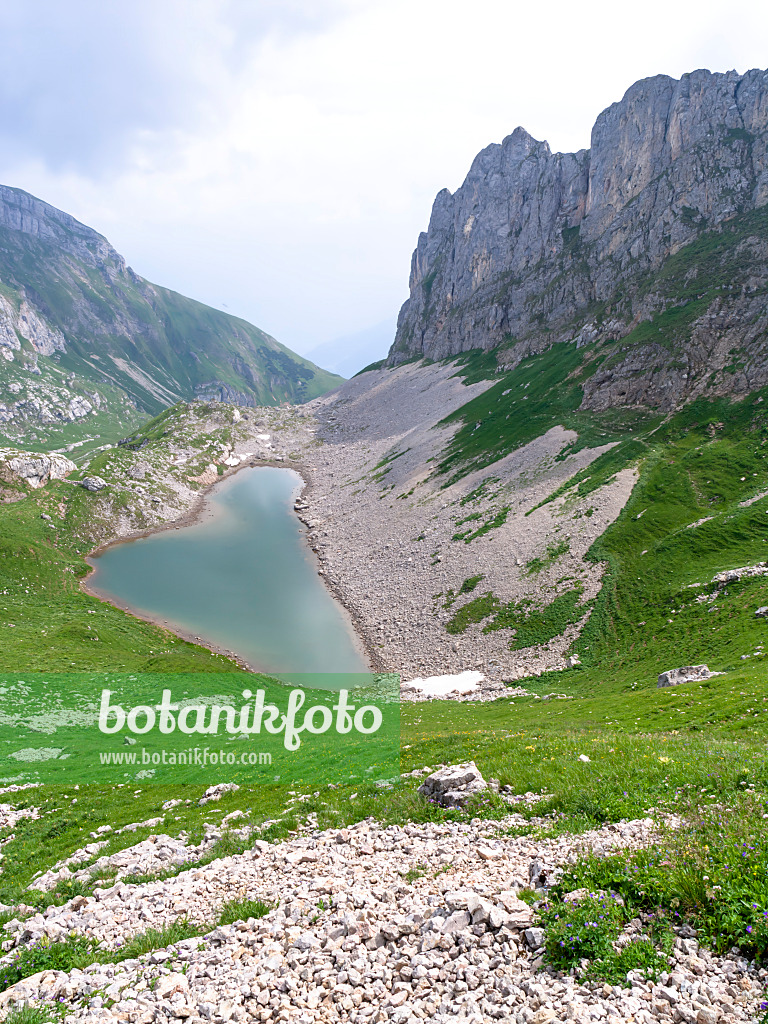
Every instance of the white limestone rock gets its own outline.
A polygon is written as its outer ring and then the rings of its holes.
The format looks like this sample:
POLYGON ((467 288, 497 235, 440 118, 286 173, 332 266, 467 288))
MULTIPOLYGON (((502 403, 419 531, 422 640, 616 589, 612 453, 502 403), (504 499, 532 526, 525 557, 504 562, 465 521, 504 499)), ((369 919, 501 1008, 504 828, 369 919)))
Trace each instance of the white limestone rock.
POLYGON ((418 790, 420 794, 446 807, 462 807, 475 794, 487 790, 488 785, 474 762, 474 761, 442 768, 428 776, 418 790))
POLYGON ((686 666, 666 671, 661 673, 658 678, 657 688, 676 686, 689 682, 707 680, 712 674, 705 663, 697 666, 686 666))
POLYGON ((85 489, 92 492, 97 492, 103 490, 107 485, 103 478, 96 476, 91 476, 83 478, 80 482, 80 485, 85 489))
POLYGON ((77 468, 73 462, 64 456, 56 453, 39 453, 25 452, 13 449, 0 449, 0 466, 5 466, 12 474, 28 483, 33 488, 43 487, 51 479, 63 479, 77 468))

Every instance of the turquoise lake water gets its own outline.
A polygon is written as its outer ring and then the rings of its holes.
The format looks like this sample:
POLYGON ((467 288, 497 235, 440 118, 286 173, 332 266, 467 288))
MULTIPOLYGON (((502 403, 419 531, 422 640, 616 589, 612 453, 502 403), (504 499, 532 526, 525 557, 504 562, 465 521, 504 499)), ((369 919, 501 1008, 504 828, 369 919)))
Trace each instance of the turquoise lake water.
POLYGON ((253 669, 296 679, 299 673, 365 673, 371 670, 347 615, 322 583, 303 529, 292 507, 301 485, 300 477, 291 470, 262 467, 243 469, 216 487, 207 497, 204 513, 196 524, 113 546, 92 561, 96 571, 88 583, 94 592, 239 656, 253 669))

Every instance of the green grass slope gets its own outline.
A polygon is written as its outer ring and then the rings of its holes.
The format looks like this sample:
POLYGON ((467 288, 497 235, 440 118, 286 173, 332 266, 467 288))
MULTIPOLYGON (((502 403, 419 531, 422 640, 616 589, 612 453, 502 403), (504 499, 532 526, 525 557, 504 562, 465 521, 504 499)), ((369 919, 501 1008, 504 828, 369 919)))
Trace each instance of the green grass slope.
POLYGON ((0 671, 74 671, 78 670, 183 671, 207 672, 222 667, 235 668, 232 662, 89 596, 79 585, 90 569, 84 558, 91 545, 79 532, 87 515, 88 493, 67 482, 55 481, 21 499, 0 506, 0 671), (41 513, 50 515, 53 526, 41 518, 41 513))
MULTIPOLYGON (((639 478, 620 517, 594 545, 587 557, 608 565, 603 585, 586 628, 574 646, 584 665, 576 672, 556 676, 558 688, 577 676, 579 692, 605 693, 654 684, 657 673, 680 664, 710 663, 710 669, 743 671, 750 664, 763 679, 761 647, 768 642, 768 625, 753 612, 768 601, 768 576, 756 576, 720 589, 710 582, 717 572, 768 561, 768 421, 765 414, 768 388, 737 401, 727 398, 699 399, 666 419, 651 409, 634 408, 597 413, 581 409, 582 385, 603 360, 593 350, 558 344, 543 354, 527 359, 511 372, 499 373, 497 382, 446 420, 459 425, 435 471, 438 480, 449 481, 486 466, 491 477, 493 462, 559 424, 578 433, 562 454, 610 443, 611 448, 549 496, 566 498, 587 495, 622 469, 634 466, 639 478)), ((476 592, 455 603, 451 631, 459 632, 472 622, 484 622, 487 629, 498 628, 499 604, 486 594, 476 592)), ((528 643, 546 642, 548 622, 522 619, 518 609, 517 620, 528 643)), ((492 354, 469 356, 457 370, 468 381, 480 379, 492 354)))
MULTIPOLYGON (((561 901, 563 893, 579 887, 617 892, 625 909, 600 926, 604 949, 577 943, 570 954, 548 940, 546 961, 566 971, 588 958, 592 977, 623 984, 630 967, 657 972, 673 926, 685 921, 697 928, 701 942, 723 952, 736 946, 752 958, 768 956, 768 896, 764 868, 768 842, 768 668, 768 622, 753 613, 768 602, 768 575, 719 586, 711 578, 723 570, 768 561, 768 390, 740 400, 701 400, 666 418, 646 409, 596 414, 579 409, 581 386, 596 364, 594 352, 563 346, 522 363, 454 415, 459 428, 434 472, 444 482, 483 466, 491 477, 494 460, 560 423, 577 431, 576 447, 613 442, 613 447, 560 488, 563 496, 588 494, 621 469, 634 466, 638 479, 626 508, 588 554, 608 566, 586 630, 575 644, 582 666, 525 681, 531 695, 506 698, 490 704, 437 701, 402 708, 401 770, 474 759, 483 773, 518 793, 535 792, 542 800, 520 810, 527 822, 513 827, 536 838, 651 814, 683 816, 685 829, 661 828, 657 841, 635 853, 581 859, 540 910, 553 942, 562 921, 583 937, 578 915, 561 901), (611 932, 635 915, 652 913, 656 923, 648 945, 619 960, 610 950, 611 932), (655 688, 660 670, 701 660, 721 675, 673 689, 655 688)), ((1 671, 119 669, 159 672, 232 670, 232 664, 90 597, 78 585, 86 570, 87 494, 63 482, 0 506, 0 667, 1 671), (53 516, 53 528, 39 518, 42 511, 53 516)), ((341 826, 371 816, 382 822, 499 819, 510 809, 494 792, 479 797, 463 811, 447 811, 417 796, 418 780, 406 779, 389 791, 358 779, 332 790, 279 782, 226 795, 216 813, 241 808, 271 841, 290 835, 311 814, 320 827, 341 826)), ((162 787, 142 786, 131 792, 104 787, 81 787, 76 805, 56 787, 46 787, 25 798, 46 811, 40 820, 19 822, 5 850, 0 901, 10 903, 22 896, 32 905, 45 906, 76 894, 65 885, 52 895, 24 890, 43 865, 75 851, 99 822, 120 825, 154 816, 172 793, 162 787)), ((194 804, 200 788, 189 787, 183 797, 193 800, 163 827, 198 835, 203 817, 194 804)), ((456 369, 469 380, 488 372, 487 356, 472 356, 456 369)), ((457 613, 479 599, 474 584, 455 596, 457 613)), ((226 834, 212 855, 229 854, 247 844, 226 834)), ((108 852, 146 837, 147 829, 113 838, 108 852)), ((149 434, 163 433, 161 422, 149 426, 149 434)), ((413 865, 419 875, 433 868, 413 865)))

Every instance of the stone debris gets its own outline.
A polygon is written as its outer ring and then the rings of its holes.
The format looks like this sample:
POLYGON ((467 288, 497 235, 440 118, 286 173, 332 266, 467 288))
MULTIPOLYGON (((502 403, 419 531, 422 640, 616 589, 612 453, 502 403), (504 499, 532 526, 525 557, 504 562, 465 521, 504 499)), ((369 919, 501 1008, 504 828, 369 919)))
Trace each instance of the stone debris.
MULTIPOLYGON (((113 874, 118 879, 132 875, 155 874, 181 864, 191 864, 203 857, 223 836, 222 828, 206 823, 204 837, 199 844, 188 844, 185 832, 176 839, 164 834, 150 835, 147 839, 111 855, 95 858, 99 851, 106 845, 105 841, 89 844, 35 879, 29 887, 43 891, 51 891, 61 881, 86 881, 113 874), (90 862, 87 866, 73 871, 71 868, 86 861, 90 862)), ((140 827, 150 827, 161 822, 162 817, 127 827, 118 831, 134 831, 140 827)), ((251 833, 248 827, 241 830, 229 829, 227 834, 236 839, 245 838, 251 833)))
POLYGON ((19 792, 31 789, 39 788, 40 783, 26 783, 22 784, 12 784, 0 788, 0 795, 19 792))
MULTIPOLYGON (((94 889, 94 897, 80 897, 6 928, 17 936, 14 944, 69 931, 92 935, 111 947, 144 928, 165 926, 181 916, 200 921, 210 920, 219 906, 236 895, 271 903, 310 893, 314 901, 347 892, 366 893, 363 904, 384 903, 381 913, 389 913, 390 891, 475 892, 486 899, 530 885, 530 862, 537 858, 551 880, 557 877, 560 865, 571 862, 574 854, 597 850, 601 855, 646 844, 656 833, 651 818, 615 824, 577 836, 561 836, 532 843, 527 837, 508 838, 504 832, 530 824, 520 814, 511 814, 498 822, 487 822, 392 826, 384 829, 368 820, 345 829, 317 832, 277 845, 256 839, 252 850, 180 872, 171 877, 138 884, 120 881, 94 889), (404 886, 404 877, 415 863, 426 867, 425 875, 404 886)), ((170 866, 171 857, 146 858, 149 845, 183 854, 177 840, 158 835, 118 853, 121 875, 146 874, 149 866, 161 871, 170 866)))
POLYGON ((418 789, 420 794, 444 807, 456 808, 464 806, 472 796, 488 789, 488 785, 473 760, 466 763, 445 767, 429 775, 418 789))
MULTIPOLYGON (((406 680, 479 671, 486 677, 479 692, 448 697, 464 701, 515 696, 507 687, 526 677, 565 668, 567 655, 588 613, 588 603, 600 590, 604 567, 588 562, 582 555, 620 512, 635 482, 630 470, 565 512, 559 500, 543 501, 567 479, 598 456, 599 448, 560 459, 572 436, 559 426, 485 469, 474 471, 450 484, 434 471, 455 429, 444 424, 448 414, 491 386, 493 382, 462 383, 454 366, 408 364, 362 375, 306 405, 315 420, 306 425, 315 436, 315 448, 304 448, 313 476, 301 513, 329 586, 355 614, 355 622, 384 669, 401 672, 406 680), (514 650, 512 628, 486 629, 486 621, 469 621, 464 628, 447 630, 448 623, 468 604, 490 592, 501 605, 546 602, 565 572, 583 588, 584 616, 544 644, 514 650), (536 575, 528 572, 529 563, 564 541, 563 555, 536 575)), ((402 692, 405 700, 426 699, 410 686, 402 692)))
POLYGON ((150 464, 144 461, 138 461, 126 469, 126 475, 130 478, 134 480, 140 481, 144 480, 147 474, 151 472, 151 468, 150 464))
POLYGON ((27 1003, 58 1004, 66 1024, 137 1024, 173 1020, 191 1024, 263 1021, 314 1022, 480 1024, 495 1020, 531 1024, 559 1021, 653 1024, 727 1024, 751 1020, 763 991, 765 975, 739 957, 715 958, 682 930, 670 962, 656 984, 633 974, 622 987, 542 971, 540 953, 545 937, 530 906, 517 896, 535 871, 556 877, 560 867, 589 852, 636 848, 653 840, 656 825, 649 819, 612 824, 582 835, 540 839, 508 834, 524 820, 515 814, 499 822, 446 823, 382 827, 368 820, 344 829, 313 832, 279 845, 258 841, 253 850, 156 882, 134 885, 121 882, 9 926, 13 943, 85 933, 114 949, 136 932, 184 917, 213 921, 221 904, 232 898, 260 900, 275 907, 264 917, 215 928, 209 933, 116 965, 93 965, 83 970, 40 972, 0 994, 0 1009, 27 1003), (405 873, 417 863, 424 871, 410 882, 405 873))
POLYGON ((724 571, 717 574, 713 577, 711 582, 717 585, 721 585, 739 581, 744 578, 749 578, 768 575, 768 563, 763 562, 752 566, 748 566, 724 571))
MULTIPOLYGON (((11 804, 2 803, 0 806, 0 832, 3 832, 7 829, 12 829, 21 819, 35 819, 39 817, 39 812, 37 808, 27 808, 17 809, 11 804)), ((13 837, 5 836, 1 841, 3 844, 9 841, 13 837)))
POLYGON ((676 686, 689 682, 707 680, 712 674, 706 664, 695 666, 688 666, 674 669, 663 672, 658 676, 657 688, 676 686))
POLYGON ((701 518, 694 522, 687 525, 686 529, 692 529, 711 521, 714 517, 710 516, 706 516, 701 518))
POLYGON ((239 790, 239 785, 232 783, 224 783, 212 786, 207 789, 204 795, 198 802, 199 807, 211 802, 220 800, 223 795, 229 792, 234 792, 239 790))

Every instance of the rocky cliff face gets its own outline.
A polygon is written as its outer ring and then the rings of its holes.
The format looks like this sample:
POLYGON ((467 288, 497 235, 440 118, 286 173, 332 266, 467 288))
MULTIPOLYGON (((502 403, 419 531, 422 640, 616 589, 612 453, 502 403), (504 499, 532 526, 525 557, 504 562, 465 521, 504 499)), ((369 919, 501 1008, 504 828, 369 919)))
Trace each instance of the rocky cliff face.
POLYGON ((19 189, 0 185, 0 227, 25 234, 53 244, 96 268, 107 262, 125 271, 125 261, 102 235, 78 221, 70 215, 19 189))
POLYGON ((736 390, 766 376, 768 361, 753 348, 765 330, 768 220, 768 72, 714 74, 698 70, 677 81, 662 75, 639 82, 597 118, 589 150, 556 155, 522 129, 478 154, 463 184, 454 195, 445 190, 436 197, 427 233, 421 233, 412 261, 409 299, 402 308, 389 361, 393 365, 416 356, 442 358, 472 349, 500 348, 499 361, 509 365, 560 340, 614 345, 599 396, 585 393, 586 403, 621 404, 628 400, 627 383, 643 378, 631 397, 661 405, 673 391, 694 392, 702 383, 696 369, 699 363, 720 375, 720 390, 736 390), (686 358, 669 359, 670 348, 686 358))
POLYGON ((0 186, 0 430, 9 438, 35 440, 41 426, 79 422, 99 408, 111 408, 115 429, 121 429, 135 415, 153 413, 182 398, 201 397, 250 405, 305 401, 335 386, 340 380, 289 350, 251 324, 147 282, 133 272, 105 238, 67 214, 18 189, 0 186))

